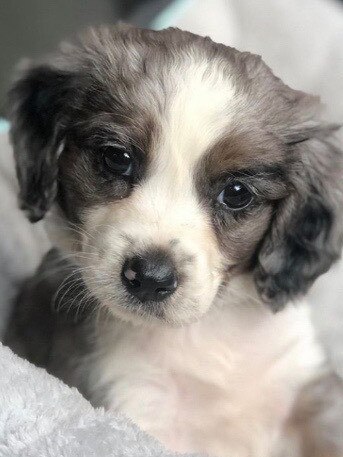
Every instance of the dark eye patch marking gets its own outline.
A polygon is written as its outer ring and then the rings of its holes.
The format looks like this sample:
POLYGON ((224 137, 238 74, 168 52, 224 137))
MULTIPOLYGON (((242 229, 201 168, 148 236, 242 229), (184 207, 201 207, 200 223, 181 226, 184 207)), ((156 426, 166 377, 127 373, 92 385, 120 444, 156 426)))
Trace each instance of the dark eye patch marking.
POLYGON ((152 139, 154 129, 150 123, 144 133, 130 125, 119 125, 114 123, 111 117, 111 123, 107 115, 100 114, 73 124, 69 130, 66 138, 64 150, 59 159, 59 192, 58 196, 59 202, 66 215, 77 222, 84 208, 116 201, 128 197, 132 190, 133 186, 137 184, 144 178, 148 165, 152 139), (114 155, 116 146, 120 150, 129 152, 131 163, 130 170, 125 170, 121 172, 110 171, 109 163, 105 164, 104 155, 107 154, 107 161, 110 161, 110 148, 114 155), (102 124, 106 117, 108 123, 102 124))
POLYGON ((251 138, 239 144, 238 150, 233 150, 233 146, 238 146, 237 137, 233 137, 233 143, 229 143, 230 138, 221 141, 204 156, 198 165, 195 176, 196 186, 199 198, 205 208, 210 214, 214 230, 224 255, 239 268, 243 269, 250 266, 254 258, 254 254, 270 223, 274 209, 292 190, 289 178, 291 159, 286 156, 283 149, 277 150, 278 143, 267 137, 265 144, 260 140, 255 142, 256 146, 254 150, 249 149, 254 143, 251 138), (230 183, 237 185, 236 189, 246 189, 242 201, 238 201, 236 209, 234 199, 224 206, 220 197, 230 183), (229 146, 227 150, 223 145, 229 146))
POLYGON ((272 204, 272 202, 280 200, 287 196, 291 190, 287 178, 284 168, 280 166, 260 166, 253 168, 229 171, 224 171, 217 176, 207 180, 206 175, 198 170, 197 181, 197 187, 200 200, 208 207, 209 207, 215 212, 220 209, 220 213, 225 217, 243 218, 246 213, 250 213, 264 205, 272 204), (236 183, 248 189, 252 197, 252 201, 250 204, 236 212, 232 211, 229 206, 225 209, 221 203, 219 197, 230 183, 236 183))
POLYGON ((79 222, 80 215, 85 208, 96 205, 100 205, 108 201, 112 201, 119 200, 129 195, 130 191, 130 183, 121 177, 114 180, 109 180, 98 172, 98 160, 93 151, 85 150, 80 150, 75 146, 71 144, 67 144, 66 149, 62 154, 60 158, 59 187, 58 200, 61 207, 69 218, 75 222, 79 222))

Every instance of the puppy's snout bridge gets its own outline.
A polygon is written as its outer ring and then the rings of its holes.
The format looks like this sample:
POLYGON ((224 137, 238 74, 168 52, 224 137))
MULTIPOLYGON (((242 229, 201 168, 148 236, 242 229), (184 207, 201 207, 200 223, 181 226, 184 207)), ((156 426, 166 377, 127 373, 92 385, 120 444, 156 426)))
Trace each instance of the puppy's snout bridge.
POLYGON ((134 297, 143 303, 149 301, 158 302, 162 301, 174 293, 178 286, 178 282, 176 270, 173 262, 169 255, 161 251, 152 251, 140 256, 136 256, 126 260, 123 266, 122 273, 122 281, 127 291, 134 297))

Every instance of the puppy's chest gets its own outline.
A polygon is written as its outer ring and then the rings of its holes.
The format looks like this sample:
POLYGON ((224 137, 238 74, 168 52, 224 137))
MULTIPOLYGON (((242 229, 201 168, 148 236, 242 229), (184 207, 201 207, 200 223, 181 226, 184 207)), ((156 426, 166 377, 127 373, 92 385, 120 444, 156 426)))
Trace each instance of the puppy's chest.
MULTIPOLYGON (((239 344, 237 335, 225 336, 218 332, 209 332, 196 326, 185 329, 163 329, 117 328, 98 353, 92 383, 95 393, 101 392, 101 402, 110 409, 123 412, 147 431, 162 441, 167 447, 180 452, 205 452, 221 456, 231 455, 244 456, 268 456, 271 444, 277 436, 284 421, 289 413, 294 396, 294 378, 286 370, 298 369, 296 356, 291 363, 277 359, 278 346, 274 352, 256 337, 239 344)), ((302 382, 301 377, 308 374, 300 375, 296 382, 300 386, 302 382)))

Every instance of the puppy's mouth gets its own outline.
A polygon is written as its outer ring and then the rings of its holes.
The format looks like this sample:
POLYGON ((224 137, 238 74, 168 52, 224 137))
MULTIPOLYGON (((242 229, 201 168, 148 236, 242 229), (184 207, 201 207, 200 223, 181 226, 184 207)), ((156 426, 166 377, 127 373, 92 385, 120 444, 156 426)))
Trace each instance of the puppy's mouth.
POLYGON ((80 267, 83 280, 88 290, 96 299, 99 309, 104 309, 105 315, 136 323, 145 323, 154 322, 174 326, 182 326, 199 320, 212 304, 223 276, 223 265, 211 263, 211 258, 204 251, 200 251, 197 246, 186 246, 186 242, 172 243, 165 242, 153 243, 149 241, 133 240, 129 241, 120 236, 107 237, 104 235, 91 240, 85 239, 79 253, 75 252, 75 259, 80 267))

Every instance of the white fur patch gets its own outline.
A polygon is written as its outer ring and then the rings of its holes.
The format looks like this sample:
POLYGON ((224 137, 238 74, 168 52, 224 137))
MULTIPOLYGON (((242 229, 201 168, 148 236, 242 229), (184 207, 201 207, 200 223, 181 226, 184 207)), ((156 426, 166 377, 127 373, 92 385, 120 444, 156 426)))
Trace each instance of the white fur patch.
POLYGON ((290 412, 299 389, 320 372, 324 357, 316 342, 306 306, 299 304, 299 308, 289 308, 276 315, 254 302, 253 291, 247 283, 243 290, 241 281, 224 299, 223 303, 210 311, 200 322, 178 329, 154 325, 148 327, 119 323, 109 323, 107 327, 102 327, 94 362, 90 383, 94 391, 94 398, 113 410, 124 412, 144 429, 161 440, 167 447, 180 452, 203 452, 222 457, 264 457, 275 456, 279 445, 284 439, 282 428, 290 412))
POLYGON ((209 71, 208 62, 190 62, 189 68, 174 78, 171 74, 170 84, 174 84, 176 88, 171 88, 172 96, 163 124, 162 145, 159 155, 159 160, 164 160, 164 155, 171 153, 176 163, 183 162, 191 169, 201 156, 224 132, 229 127, 235 101, 235 89, 228 77, 224 77, 222 72, 209 71))

